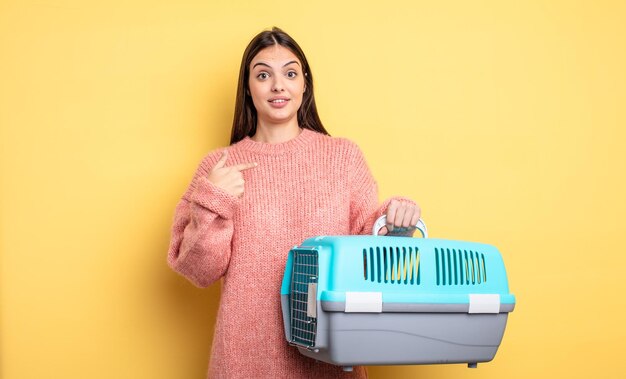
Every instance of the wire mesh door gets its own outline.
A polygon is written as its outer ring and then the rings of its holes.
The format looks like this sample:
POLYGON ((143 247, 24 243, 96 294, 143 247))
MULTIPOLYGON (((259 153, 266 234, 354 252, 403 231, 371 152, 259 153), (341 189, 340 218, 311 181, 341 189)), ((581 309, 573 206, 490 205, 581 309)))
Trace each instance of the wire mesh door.
POLYGON ((291 331, 292 343, 309 348, 315 346, 315 341, 317 325, 316 310, 316 299, 318 276, 318 255, 316 250, 295 250, 294 252, 290 294, 291 316, 291 331))

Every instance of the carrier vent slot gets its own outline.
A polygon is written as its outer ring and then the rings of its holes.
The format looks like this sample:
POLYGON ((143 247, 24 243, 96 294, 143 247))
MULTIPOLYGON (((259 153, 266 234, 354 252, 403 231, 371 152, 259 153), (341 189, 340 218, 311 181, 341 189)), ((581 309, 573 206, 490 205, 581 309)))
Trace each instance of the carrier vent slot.
POLYGON ((419 248, 407 247, 387 246, 389 247, 372 247, 363 249, 363 266, 364 280, 373 282, 384 283, 408 285, 416 285, 420 284, 420 267, 419 263, 420 259, 419 248))
POLYGON ((469 266, 468 255, 467 251, 464 251, 464 259, 465 277, 465 284, 469 284, 470 276, 469 266))
POLYGON ((466 272, 466 268, 464 264, 463 253, 462 251, 458 251, 458 262, 459 280, 459 284, 461 285, 465 284, 465 279, 467 276, 466 272))
POLYGON ((474 252, 472 251, 470 251, 470 262, 469 266, 470 268, 470 272, 471 284, 476 284, 476 269, 474 257, 474 252))
POLYGON ((386 284, 388 279, 389 281, 389 276, 387 270, 387 248, 385 247, 383 247, 383 262, 384 268, 383 266, 383 271, 385 274, 383 278, 383 280, 386 284))
POLYGON ((479 285, 485 283, 487 279, 486 270, 486 266, 484 254, 469 250, 460 250, 444 248, 435 248, 435 259, 436 281, 436 285, 479 285))
POLYGON ((365 249, 363 249, 363 257, 364 275, 364 279, 366 280, 368 279, 367 274, 367 250, 365 249))
POLYGON ((378 247, 376 247, 376 255, 377 259, 376 260, 377 282, 380 283, 381 281, 381 259, 380 248, 378 247))
POLYGON ((448 283, 449 285, 453 284, 452 281, 452 274, 451 263, 452 259, 451 258, 451 254, 450 249, 446 249, 447 255, 447 261, 446 259, 448 273, 447 277, 448 279, 448 283))
POLYGON ((369 250, 369 260, 367 264, 369 265, 371 274, 368 279, 369 279, 369 281, 375 282, 378 280, 377 271, 378 265, 375 257, 377 256, 375 249, 370 247, 369 250))
POLYGON ((453 249, 453 259, 454 277, 454 284, 457 285, 459 284, 458 272, 457 267, 458 269, 458 262, 457 264, 458 258, 458 254, 455 249, 454 251, 453 249))
POLYGON ((437 248, 435 248, 435 254, 436 272, 436 285, 441 285, 440 277, 440 273, 439 254, 439 249, 437 248))
POLYGON ((481 261, 483 277, 483 282, 485 282, 487 281, 486 268, 484 254, 481 254, 481 261))
POLYGON ((291 316, 291 342, 305 347, 311 347, 315 345, 315 341, 317 325, 317 321, 316 317, 309 317, 316 314, 316 309, 308 309, 309 304, 315 306, 316 302, 315 298, 309 299, 308 295, 315 296, 316 291, 310 291, 316 287, 318 279, 318 258, 317 251, 299 251, 294 251, 292 276, 290 294, 291 316))

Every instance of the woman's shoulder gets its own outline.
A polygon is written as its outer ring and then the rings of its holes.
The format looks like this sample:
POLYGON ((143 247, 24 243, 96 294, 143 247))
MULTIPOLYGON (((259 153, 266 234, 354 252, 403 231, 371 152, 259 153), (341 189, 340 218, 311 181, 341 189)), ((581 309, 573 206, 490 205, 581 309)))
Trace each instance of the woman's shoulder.
POLYGON ((220 147, 212 150, 205 154, 202 158, 199 165, 198 170, 201 172, 207 173, 210 171, 220 158, 225 150, 227 150, 227 147, 220 147))
POLYGON ((323 144, 335 150, 338 150, 350 153, 356 153, 361 151, 357 143, 350 139, 346 137, 341 137, 331 136, 316 132, 312 132, 317 135, 317 139, 323 144))

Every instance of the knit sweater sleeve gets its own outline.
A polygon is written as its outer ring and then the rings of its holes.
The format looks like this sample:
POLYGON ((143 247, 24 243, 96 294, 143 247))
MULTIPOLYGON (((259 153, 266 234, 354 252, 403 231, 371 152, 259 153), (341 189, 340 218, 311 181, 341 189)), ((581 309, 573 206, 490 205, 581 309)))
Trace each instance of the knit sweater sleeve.
POLYGON ((351 169, 348 174, 350 181, 350 234, 369 234, 378 213, 378 187, 376 182, 372 175, 362 152, 356 144, 349 142, 348 147, 350 150, 349 156, 351 169))
POLYGON ((378 186, 369 168, 362 152, 356 144, 351 143, 352 151, 351 157, 353 165, 350 175, 351 176, 350 233, 354 235, 361 234, 371 234, 373 226, 377 218, 385 214, 391 201, 395 199, 415 203, 407 197, 395 196, 385 200, 382 204, 379 205, 378 194, 378 186))
POLYGON ((216 281, 224 275, 228 267, 231 253, 231 244, 233 232, 233 214, 240 201, 237 197, 232 196, 214 185, 207 178, 207 174, 216 162, 216 153, 206 157, 198 168, 190 185, 183 197, 179 202, 175 210, 167 261, 171 268, 187 278, 198 287, 206 287, 216 281))

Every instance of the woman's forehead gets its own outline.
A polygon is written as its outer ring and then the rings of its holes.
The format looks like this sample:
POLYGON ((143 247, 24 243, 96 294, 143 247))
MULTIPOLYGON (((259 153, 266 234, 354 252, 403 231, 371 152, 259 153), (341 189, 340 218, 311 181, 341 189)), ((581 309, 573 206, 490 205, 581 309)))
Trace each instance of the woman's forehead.
POLYGON ((294 53, 289 49, 278 44, 276 44, 265 48, 259 51, 256 56, 252 59, 251 64, 251 68, 257 63, 264 63, 273 66, 281 67, 286 64, 290 62, 294 61, 301 65, 300 61, 294 53))

